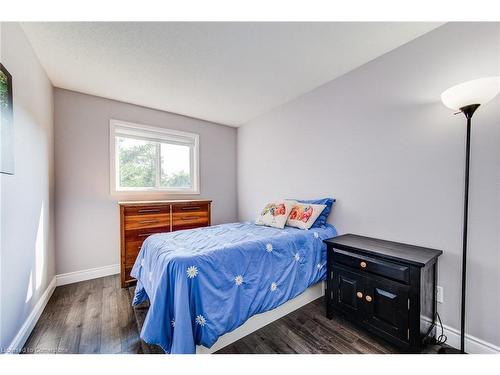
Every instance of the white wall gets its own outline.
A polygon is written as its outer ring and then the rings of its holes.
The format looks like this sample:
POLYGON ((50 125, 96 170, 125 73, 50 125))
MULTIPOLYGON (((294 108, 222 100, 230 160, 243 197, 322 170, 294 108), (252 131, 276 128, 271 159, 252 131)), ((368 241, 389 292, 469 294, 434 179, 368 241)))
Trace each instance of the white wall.
POLYGON ((52 86, 40 65, 23 31, 17 23, 2 23, 1 61, 13 76, 15 175, 0 175, 1 195, 0 205, 1 221, 1 243, 0 296, 1 324, 0 348, 7 348, 52 280, 55 274, 53 199, 54 174, 53 163, 53 100, 52 86))
MULTIPOLYGON (((238 132, 238 199, 240 220, 252 220, 266 201, 285 197, 312 198, 335 196, 338 200, 329 221, 337 226, 340 233, 348 232, 443 249, 445 254, 440 258, 439 284, 443 286, 445 303, 438 306, 445 324, 459 329, 460 276, 465 133, 465 117, 455 115, 440 103, 440 93, 452 85, 470 79, 500 74, 500 23, 458 23, 445 25, 339 78, 244 125, 238 132)), ((470 238, 468 272, 467 332, 495 345, 500 345, 499 291, 500 279, 500 96, 495 101, 478 110, 473 118, 470 201, 470 238)))
POLYGON ((57 273, 60 274, 111 265, 119 263, 119 212, 117 200, 132 199, 212 199, 212 220, 214 224, 237 221, 236 176, 236 129, 200 120, 116 101, 55 88, 55 120, 56 218, 57 273), (200 134, 200 195, 126 195, 114 196, 110 195, 109 152, 109 122, 112 118, 136 123, 192 132, 200 134))

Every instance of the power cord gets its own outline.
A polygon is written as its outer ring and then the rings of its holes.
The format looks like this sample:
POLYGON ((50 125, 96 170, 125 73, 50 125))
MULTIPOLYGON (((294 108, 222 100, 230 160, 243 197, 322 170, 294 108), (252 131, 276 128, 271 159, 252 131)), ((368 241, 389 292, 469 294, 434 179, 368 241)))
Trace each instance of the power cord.
POLYGON ((438 319, 441 330, 441 334, 436 338, 436 344, 441 345, 442 345, 447 342, 447 337, 444 333, 444 330, 442 322, 440 316, 438 312, 436 312, 437 319, 438 319))

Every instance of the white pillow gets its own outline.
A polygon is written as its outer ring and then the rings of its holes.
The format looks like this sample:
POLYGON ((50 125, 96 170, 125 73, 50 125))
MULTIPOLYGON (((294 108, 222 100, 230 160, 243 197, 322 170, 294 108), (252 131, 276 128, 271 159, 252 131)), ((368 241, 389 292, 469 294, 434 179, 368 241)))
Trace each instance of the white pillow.
POLYGON ((286 224, 288 226, 295 227, 301 229, 309 229, 320 215, 327 205, 319 204, 313 204, 301 203, 295 202, 292 207, 288 218, 286 224))
POLYGON ((285 225, 291 210, 291 207, 297 202, 288 200, 281 200, 283 201, 272 202, 267 204, 264 208, 261 213, 257 218, 255 224, 268 226, 283 229, 285 225))

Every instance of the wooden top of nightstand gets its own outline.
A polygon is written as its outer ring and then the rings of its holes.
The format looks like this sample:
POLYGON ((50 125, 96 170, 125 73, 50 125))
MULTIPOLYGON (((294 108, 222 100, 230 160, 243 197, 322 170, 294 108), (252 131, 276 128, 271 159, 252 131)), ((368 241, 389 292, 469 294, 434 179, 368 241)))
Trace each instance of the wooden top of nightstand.
POLYGON ((372 255, 389 260, 394 260, 411 264, 421 267, 424 267, 442 254, 443 252, 439 250, 417 246, 401 243, 389 241, 351 234, 346 234, 323 241, 327 244, 339 249, 372 255))

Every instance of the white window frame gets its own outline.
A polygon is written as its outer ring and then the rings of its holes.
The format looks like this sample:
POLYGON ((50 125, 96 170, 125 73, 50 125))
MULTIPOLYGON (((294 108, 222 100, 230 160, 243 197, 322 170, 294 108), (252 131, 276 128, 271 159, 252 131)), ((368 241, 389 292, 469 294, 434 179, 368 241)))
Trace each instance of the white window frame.
MULTIPOLYGON (((199 153, 199 135, 195 133, 191 133, 158 127, 111 119, 110 122, 110 131, 109 135, 110 147, 110 190, 111 194, 143 194, 147 193, 158 194, 169 194, 173 195, 184 194, 200 194, 199 153), (117 127, 122 131, 127 128, 133 134, 134 131, 139 132, 149 133, 149 136, 138 136, 137 139, 149 139, 157 142, 166 140, 177 137, 192 140, 190 163, 190 173, 192 180, 192 188, 167 188, 159 186, 159 174, 157 173, 157 180, 156 187, 120 187, 118 182, 117 167, 116 163, 118 159, 117 154, 116 136, 121 136, 117 131, 117 127)), ((156 169, 160 169, 158 157, 156 169)), ((133 135, 126 135, 127 137, 134 138, 133 135)))

